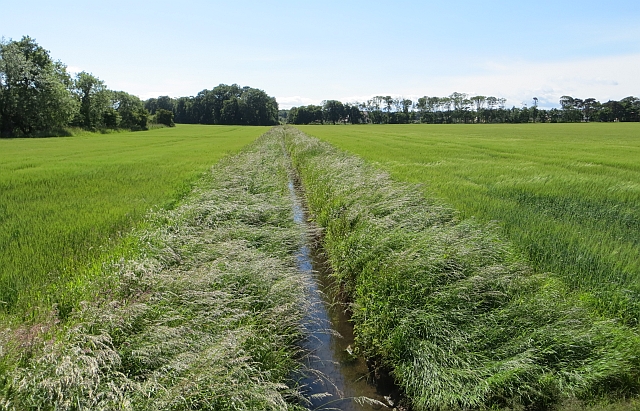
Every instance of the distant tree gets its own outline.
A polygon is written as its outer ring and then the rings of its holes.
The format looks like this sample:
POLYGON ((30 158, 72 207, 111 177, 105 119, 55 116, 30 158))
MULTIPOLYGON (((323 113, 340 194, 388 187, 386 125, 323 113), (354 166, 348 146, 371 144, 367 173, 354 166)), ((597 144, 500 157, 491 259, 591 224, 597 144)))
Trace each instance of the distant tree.
POLYGON ((386 114, 386 123, 390 123, 391 114, 391 110, 394 103, 394 101, 393 97, 389 96, 380 96, 379 98, 383 101, 386 107, 385 106, 386 114))
POLYGON ((620 121, 624 118, 625 112, 624 106, 618 101, 610 100, 602 104, 602 109, 600 112, 600 120, 609 122, 620 121))
POLYGON ((278 110, 278 105, 275 98, 268 96, 264 91, 249 87, 242 87, 236 84, 230 85, 221 84, 210 90, 206 89, 201 91, 194 97, 182 97, 175 99, 165 96, 161 96, 154 100, 150 99, 145 102, 145 107, 169 110, 174 113, 175 122, 180 123, 256 125, 273 125, 279 123, 278 110))
POLYGON ((345 104, 344 109, 349 122, 352 124, 358 124, 364 121, 364 117, 359 107, 358 103, 352 105, 348 104, 345 104))
POLYGON ((243 124, 250 125, 273 125, 278 124, 278 104, 275 98, 268 96, 264 91, 253 88, 245 87, 241 95, 240 99, 242 102, 241 106, 243 111, 243 124))
POLYGON ((0 134, 9 136, 19 134, 27 135, 66 126, 77 110, 77 105, 70 91, 71 80, 66 71, 66 67, 61 63, 52 61, 48 52, 29 37, 24 37, 19 41, 0 42, 0 134))
POLYGON ((74 121, 76 125, 92 130, 106 127, 105 118, 110 108, 113 108, 112 100, 113 96, 111 91, 108 89, 103 81, 89 73, 83 71, 77 74, 74 84, 74 88, 80 107, 78 115, 74 121))
POLYGON ((144 101, 144 106, 151 115, 155 115, 158 108, 158 99, 156 98, 151 98, 149 99, 144 101))
POLYGON ((167 96, 161 96, 157 98, 157 109, 163 109, 169 111, 173 111, 174 109, 174 101, 171 97, 167 96))
POLYGON ((583 116, 580 110, 582 104, 582 100, 573 98, 573 97, 564 95, 560 99, 560 103, 562 110, 562 120, 566 122, 576 122, 582 120, 583 116))
POLYGON ((280 109, 279 111, 278 109, 278 118, 279 122, 283 124, 288 122, 288 120, 289 110, 284 109, 280 109))
POLYGON ((323 111, 321 106, 311 105, 306 106, 296 107, 289 110, 288 121, 291 124, 300 124, 323 123, 323 111))
POLYGON ((340 101, 334 100, 325 100, 323 103, 323 116, 324 120, 335 124, 343 119, 346 115, 344 105, 340 101))
POLYGON ((640 121, 640 99, 633 96, 629 96, 620 100, 620 103, 623 108, 623 116, 621 121, 633 121, 635 122, 640 121))
POLYGON ((474 104, 475 108, 478 113, 483 109, 487 101, 487 97, 483 96, 474 96, 469 99, 473 104, 474 104))
POLYGON ((592 98, 588 98, 583 101, 582 105, 582 109, 584 121, 589 122, 596 111, 600 109, 601 105, 596 99, 592 98))
POLYGON ((108 128, 115 129, 120 127, 121 121, 122 119, 119 112, 113 107, 109 107, 103 114, 104 127, 108 128))
POLYGON ((142 130, 146 130, 148 127, 149 112, 144 108, 144 104, 138 97, 122 91, 113 92, 113 97, 112 106, 117 111, 121 118, 120 127, 130 129, 135 131, 142 130))
POLYGON ((400 103, 402 116, 401 117, 398 122, 401 123, 405 124, 413 120, 412 116, 413 114, 413 108, 414 104, 412 100, 410 99, 400 99, 400 103))
POLYGON ((232 125, 235 124, 244 124, 243 117, 243 109, 240 103, 241 101, 238 97, 234 96, 229 99, 223 101, 223 106, 220 115, 220 119, 219 123, 222 124, 232 125))
POLYGON ((161 109, 157 109, 155 116, 156 116, 156 121, 158 124, 162 124, 167 126, 170 127, 175 127, 174 118, 174 113, 171 111, 164 109, 159 108, 161 109))
POLYGON ((562 112, 556 108, 553 108, 548 112, 549 120, 552 123, 556 123, 560 121, 562 117, 562 112))
POLYGON ((176 100, 174 111, 175 116, 174 117, 176 123, 189 124, 198 123, 193 114, 193 97, 181 97, 176 100))
POLYGON ((382 124, 385 120, 382 109, 382 105, 384 102, 385 97, 380 96, 376 96, 366 102, 365 104, 367 116, 371 123, 378 124, 382 124))

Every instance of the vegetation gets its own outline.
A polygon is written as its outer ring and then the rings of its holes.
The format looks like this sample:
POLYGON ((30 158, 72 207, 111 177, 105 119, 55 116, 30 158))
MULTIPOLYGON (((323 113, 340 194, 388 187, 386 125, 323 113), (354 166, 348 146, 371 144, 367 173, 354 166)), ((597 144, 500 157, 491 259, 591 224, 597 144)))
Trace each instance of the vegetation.
POLYGON ((305 378, 299 362, 309 301, 295 259, 305 233, 291 220, 292 206, 287 187, 291 162, 299 171, 312 215, 324 231, 322 240, 338 286, 347 299, 356 331, 355 353, 366 357, 377 371, 391 372, 415 410, 486 409, 631 409, 640 402, 640 237, 640 148, 637 124, 483 126, 307 127, 306 131, 361 156, 363 160, 286 126, 272 131, 241 151, 267 129, 231 127, 227 125, 318 124, 640 122, 640 99, 632 96, 609 102, 562 96, 559 109, 542 110, 534 96, 532 106, 505 108, 505 99, 454 93, 447 97, 397 98, 379 95, 364 103, 346 104, 336 100, 284 110, 261 89, 221 84, 194 97, 141 99, 125 92, 111 90, 91 72, 72 75, 29 36, 18 41, 0 41, 0 137, 68 136, 72 139, 0 139, 0 410, 223 409, 296 410, 313 403, 304 398, 295 376, 305 378), (121 130, 147 130, 150 122, 156 130, 134 136, 121 130), (175 126, 175 122, 224 126, 175 126))
POLYGON ((162 96, 145 101, 145 106, 153 115, 158 110, 167 110, 173 112, 176 123, 193 124, 250 125, 257 126, 274 125, 279 123, 278 106, 275 98, 268 96, 263 90, 247 87, 242 87, 236 84, 230 85, 221 84, 211 90, 203 90, 194 97, 182 97, 175 99, 166 96, 162 96))
MULTIPOLYGON (((461 220, 453 210, 422 194, 419 186, 397 182, 362 160, 290 128, 287 132, 287 146, 305 189, 309 207, 317 223, 324 228, 323 244, 335 276, 348 296, 355 326, 357 349, 378 367, 390 369, 416 410, 521 407, 548 409, 563 402, 577 404, 604 398, 620 398, 637 393, 640 386, 640 339, 635 330, 593 315, 585 304, 553 276, 530 270, 500 237, 495 227, 470 219, 461 220)), ((421 133, 413 143, 405 137, 394 137, 404 142, 400 146, 391 139, 371 137, 372 128, 353 129, 331 128, 347 135, 361 130, 368 140, 414 153, 427 138, 421 133)), ((399 161, 401 157, 386 151, 376 151, 390 161, 399 161)), ((386 128, 387 133, 408 131, 386 128)))
POLYGON ((515 107, 509 108, 505 107, 506 99, 489 96, 470 96, 464 93, 453 92, 449 97, 434 97, 424 96, 415 101, 409 99, 386 96, 376 96, 362 103, 344 104, 335 100, 325 100, 322 106, 311 105, 291 108, 288 113, 282 113, 289 124, 304 124, 345 123, 358 124, 362 123, 385 124, 429 123, 441 124, 462 123, 486 123, 573 122, 640 122, 640 99, 632 96, 617 101, 611 100, 602 104, 592 97, 584 100, 563 95, 560 100, 561 109, 554 108, 547 110, 538 107, 538 99, 534 97, 530 108, 525 104, 519 108, 515 107))
POLYGON ((498 221, 504 232, 537 270, 551 271, 571 288, 583 292, 582 298, 610 317, 618 318, 629 324, 637 324, 640 314, 640 238, 637 233, 640 226, 640 168, 637 160, 640 156, 640 144, 637 138, 640 127, 636 124, 552 125, 486 126, 479 127, 457 126, 313 127, 303 129, 342 148, 358 154, 388 170, 397 180, 424 184, 422 191, 427 195, 445 199, 466 217, 476 216, 484 221, 498 221))
POLYGON ((150 209, 159 207, 170 208, 191 189, 191 185, 214 162, 230 152, 235 152, 259 136, 266 128, 180 126, 141 133, 87 134, 69 138, 0 140, 0 317, 3 323, 10 320, 33 322, 47 315, 55 303, 60 318, 64 318, 84 299, 92 300, 96 291, 93 282, 102 276, 101 259, 108 258, 120 242, 122 235, 128 233, 150 209))
POLYGON ((155 114, 155 119, 158 124, 162 124, 169 127, 173 127, 175 126, 174 119, 174 115, 172 111, 162 109, 158 109, 155 114))
MULTIPOLYGON (((291 377, 298 368, 296 343, 303 336, 302 319, 306 310, 303 280, 296 268, 296 256, 303 233, 291 218, 292 204, 287 192, 288 171, 284 159, 281 140, 271 133, 235 156, 222 160, 196 185, 196 189, 174 210, 159 210, 151 214, 145 227, 134 232, 128 239, 139 250, 134 259, 105 267, 100 274, 115 278, 114 286, 75 310, 67 322, 60 324, 52 320, 35 325, 3 329, 0 333, 0 410, 21 410, 288 410, 303 409, 295 404, 303 401, 291 377)), ((179 145, 189 145, 187 140, 176 137, 174 130, 161 129, 167 136, 163 144, 174 143, 166 153, 179 154, 179 145)), ((238 137, 238 131, 208 127, 238 137)), ((202 145, 193 144, 189 151, 204 150, 202 145)), ((129 161, 140 161, 140 156, 129 153, 129 161)), ((155 169, 148 160, 144 166, 150 173, 155 169)), ((227 148, 235 147, 224 139, 227 148)), ((185 128, 193 132, 199 128, 185 128)))
POLYGON ((24 37, 19 41, 0 42, 0 137, 54 135, 59 134, 61 129, 71 126, 93 130, 109 128, 114 129, 121 128, 133 130, 143 130, 147 128, 148 113, 139 98, 122 91, 115 92, 108 89, 102 80, 88 73, 82 72, 72 79, 61 62, 54 62, 47 51, 29 37, 24 37))

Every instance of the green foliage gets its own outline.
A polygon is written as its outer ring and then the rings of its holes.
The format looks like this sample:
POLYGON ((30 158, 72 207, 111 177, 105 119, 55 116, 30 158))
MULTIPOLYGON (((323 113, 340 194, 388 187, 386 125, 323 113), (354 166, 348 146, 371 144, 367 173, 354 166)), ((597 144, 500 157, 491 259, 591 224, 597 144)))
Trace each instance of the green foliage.
MULTIPOLYGON (((160 210, 150 214, 144 229, 137 230, 129 238, 135 248, 135 258, 104 267, 101 275, 115 277, 114 286, 100 298, 83 304, 64 325, 46 323, 56 331, 43 332, 43 324, 28 330, 2 328, 0 335, 0 409, 7 410, 230 410, 301 410, 293 403, 301 397, 291 377, 299 367, 297 344, 302 337, 301 322, 306 308, 304 283, 296 268, 295 257, 303 232, 291 219, 291 199, 284 194, 288 178, 280 139, 267 135, 242 152, 217 164, 198 182, 194 191, 174 210, 160 210), (29 345, 33 349, 19 361, 19 357, 29 345), (11 345, 21 343, 17 356, 11 345)), ((218 128, 238 137, 240 133, 218 128)))
MULTIPOLYGON (((397 182, 362 160, 288 128, 287 147, 301 176, 310 209, 318 224, 324 228, 323 244, 334 273, 350 300, 358 348, 378 366, 390 369, 416 410, 521 407, 546 409, 567 399, 585 399, 633 395, 640 387, 640 339, 635 330, 594 316, 580 298, 552 276, 532 272, 501 238, 496 227, 471 220, 459 220, 455 212, 429 197, 424 198, 419 186, 397 182)), ((367 141, 371 140, 372 127, 365 127, 367 141)))
POLYGON ((287 122, 291 124, 300 124, 323 123, 324 118, 322 106, 308 105, 310 106, 293 107, 295 108, 290 109, 288 117, 287 122))
POLYGON ((461 212, 464 217, 475 216, 484 221, 498 221, 505 234, 537 270, 552 272, 572 289, 581 291, 582 298, 606 316, 617 318, 629 324, 636 324, 640 316, 640 238, 637 233, 640 227, 640 170, 637 160, 640 156, 640 146, 636 137, 640 129, 637 124, 551 124, 547 125, 493 126, 400 126, 303 129, 380 165, 401 181, 424 184, 422 191, 427 195, 443 198, 461 212))
POLYGON ((112 103, 120 118, 120 127, 136 131, 147 129, 149 115, 148 111, 144 108, 143 102, 137 97, 122 91, 113 93, 113 99, 112 103))
MULTIPOLYGON (((108 89, 103 81, 88 72, 80 72, 73 81, 66 72, 66 68, 62 63, 52 61, 48 52, 29 37, 24 37, 19 41, 0 42, 0 137, 30 136, 51 136, 60 135, 60 130, 70 126, 83 128, 93 131, 120 127, 132 130, 146 130, 149 114, 140 99, 125 92, 114 92, 108 89)), ((161 105, 165 105, 166 101, 161 98, 161 105)))
POLYGON ((173 112, 168 110, 162 109, 158 109, 155 114, 157 123, 165 125, 169 127, 174 127, 175 125, 174 120, 174 116, 173 112))
POLYGON ((107 120, 111 124, 119 122, 113 112, 112 100, 113 94, 106 86, 104 82, 91 74, 84 72, 78 73, 74 82, 74 87, 80 107, 75 120, 74 125, 90 130, 105 128, 107 120))
POLYGON ((63 64, 51 60, 49 53, 29 37, 24 37, 19 41, 0 42, 0 136, 13 136, 17 135, 30 136, 46 130, 60 128, 67 125, 77 110, 77 106, 69 90, 71 81, 63 64))
POLYGON ((211 90, 203 90, 194 97, 183 97, 173 100, 166 96, 155 99, 150 99, 145 102, 145 107, 153 113, 159 109, 173 110, 176 123, 197 124, 251 125, 273 125, 278 124, 278 105, 275 98, 268 96, 263 90, 247 87, 241 87, 237 84, 229 85, 221 84, 211 90))
POLYGON ((94 298, 94 282, 100 274, 102 256, 108 255, 119 242, 122 236, 138 223, 150 208, 170 207, 190 190, 192 183, 215 161, 230 152, 237 151, 266 130, 261 128, 183 126, 150 131, 143 134, 120 133, 104 135, 87 133, 75 137, 43 140, 20 139, 0 140, 0 302, 0 321, 37 321, 56 304, 63 317, 83 300, 94 298))
POLYGON ((324 120, 331 123, 335 124, 343 119, 346 115, 345 108, 343 104, 339 101, 333 100, 325 100, 323 103, 323 112, 324 120))

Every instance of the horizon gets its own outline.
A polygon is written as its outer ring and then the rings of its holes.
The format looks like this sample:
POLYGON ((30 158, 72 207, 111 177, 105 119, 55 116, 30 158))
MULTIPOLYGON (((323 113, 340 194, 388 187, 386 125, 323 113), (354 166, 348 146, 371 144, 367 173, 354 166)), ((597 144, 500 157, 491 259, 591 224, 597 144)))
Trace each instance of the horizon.
POLYGON ((640 50, 639 3, 624 0, 612 5, 587 0, 578 8, 545 0, 534 4, 516 4, 500 1, 487 4, 458 0, 448 4, 405 1, 392 3, 355 1, 345 5, 335 0, 303 5, 289 0, 266 4, 252 0, 231 3, 188 1, 177 6, 167 1, 103 2, 82 3, 75 0, 52 4, 37 0, 27 12, 17 3, 5 5, 0 21, 2 37, 6 40, 30 36, 73 72, 88 71, 103 80, 110 89, 127 91, 144 99, 166 95, 171 97, 192 96, 221 84, 237 84, 261 89, 277 100, 282 109, 334 100, 352 103, 380 95, 416 99, 423 96, 447 96, 454 92, 507 98, 507 107, 530 105, 536 96, 540 108, 558 107, 560 95, 594 99, 603 102, 640 94, 640 50))

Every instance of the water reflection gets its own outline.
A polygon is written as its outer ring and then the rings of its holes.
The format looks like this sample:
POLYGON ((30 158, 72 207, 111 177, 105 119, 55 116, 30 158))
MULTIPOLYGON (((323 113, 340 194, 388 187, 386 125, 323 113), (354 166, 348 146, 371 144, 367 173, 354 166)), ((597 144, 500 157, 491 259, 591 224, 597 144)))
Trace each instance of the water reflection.
MULTIPOLYGON (((328 265, 318 249, 315 249, 309 239, 305 239, 305 245, 301 247, 298 256, 298 268, 307 275, 310 302, 313 307, 306 320, 307 327, 310 332, 310 337, 303 346, 312 354, 308 357, 308 367, 316 372, 314 376, 305 378, 302 382, 306 387, 311 403, 310 410, 325 410, 334 409, 348 411, 365 411, 386 409, 389 399, 379 392, 376 387, 368 382, 369 372, 364 359, 353 355, 351 349, 354 338, 352 325, 339 304, 331 304, 335 300, 334 290, 330 282, 328 265)), ((289 190, 294 203, 293 208, 294 221, 299 224, 308 225, 304 208, 292 182, 289 182, 289 190)))

